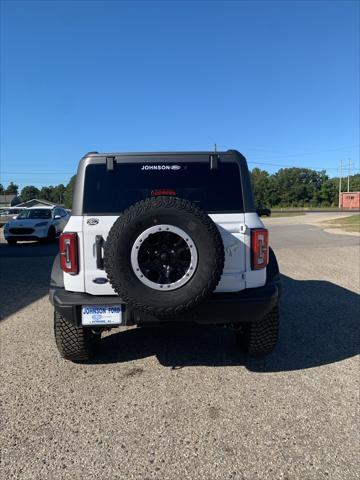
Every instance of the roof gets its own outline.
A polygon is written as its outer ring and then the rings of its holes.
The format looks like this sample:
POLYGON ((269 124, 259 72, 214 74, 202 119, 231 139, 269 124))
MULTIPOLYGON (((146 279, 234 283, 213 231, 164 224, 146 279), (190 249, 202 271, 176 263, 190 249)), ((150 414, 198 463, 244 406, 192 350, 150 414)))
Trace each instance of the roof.
POLYGON ((38 199, 34 198, 27 201, 21 203, 16 206, 22 207, 22 206, 26 207, 26 205, 30 203, 37 202, 43 204, 46 206, 51 207, 55 205, 53 202, 50 202, 46 200, 38 199))
POLYGON ((0 203, 1 205, 10 206, 15 206, 21 202, 21 198, 17 195, 13 194, 4 194, 0 195, 0 203))
POLYGON ((148 152, 87 152, 82 158, 92 156, 90 157, 119 156, 147 156, 162 155, 166 156, 171 155, 210 155, 217 154, 222 155, 234 152, 234 150, 221 151, 217 151, 211 150, 213 151, 166 151, 154 152, 155 151, 148 152))
POLYGON ((5 207, 4 206, 0 207, 2 210, 5 209, 10 211, 13 210, 25 209, 25 207, 18 207, 16 204, 15 206, 11 206, 5 207))
POLYGON ((28 208, 27 210, 36 209, 36 210, 41 209, 50 210, 48 209, 53 209, 57 207, 57 205, 54 205, 52 204, 47 206, 45 205, 33 206, 28 208))
POLYGON ((0 196, 0 202, 9 202, 15 198, 17 196, 14 194, 3 194, 1 195, 0 196))

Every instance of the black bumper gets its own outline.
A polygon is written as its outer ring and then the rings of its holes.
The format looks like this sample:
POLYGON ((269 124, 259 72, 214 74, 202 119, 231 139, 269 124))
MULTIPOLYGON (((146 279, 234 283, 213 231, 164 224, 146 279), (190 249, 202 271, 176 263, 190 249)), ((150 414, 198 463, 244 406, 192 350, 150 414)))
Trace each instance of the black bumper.
POLYGON ((20 235, 10 235, 6 237, 6 240, 27 241, 41 241, 39 240, 44 239, 47 237, 40 237, 33 235, 22 235, 18 234, 20 235))
MULTIPOLYGON (((133 309, 125 305, 125 311, 123 317, 123 325, 129 325, 175 321, 180 322, 193 322, 207 324, 235 324, 241 322, 257 322, 277 304, 279 296, 279 283, 272 283, 261 287, 244 290, 240 292, 212 294, 207 300, 185 314, 165 319, 159 319, 155 317, 133 309)), ((57 312, 77 326, 81 326, 81 305, 106 305, 111 306, 124 304, 118 296, 95 296, 84 293, 72 292, 67 291, 63 288, 50 288, 50 300, 57 312)))

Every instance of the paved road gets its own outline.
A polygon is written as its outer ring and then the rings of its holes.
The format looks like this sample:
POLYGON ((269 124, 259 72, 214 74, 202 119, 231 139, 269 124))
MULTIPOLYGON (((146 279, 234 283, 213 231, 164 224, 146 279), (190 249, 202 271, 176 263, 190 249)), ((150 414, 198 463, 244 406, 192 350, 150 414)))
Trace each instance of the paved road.
POLYGON ((224 329, 202 327, 117 330, 104 338, 99 361, 85 365, 74 365, 59 358, 53 342, 50 306, 45 296, 52 256, 44 256, 44 247, 31 246, 14 251, 0 245, 1 288, 0 297, 4 320, 1 325, 2 440, 3 479, 160 479, 222 480, 299 479, 358 479, 359 464, 355 447, 358 428, 357 408, 359 399, 358 366, 359 270, 359 241, 356 237, 329 234, 314 226, 294 223, 292 218, 290 222, 269 219, 272 243, 280 261, 284 286, 281 338, 275 353, 266 359, 249 359, 237 352, 232 334, 224 329))

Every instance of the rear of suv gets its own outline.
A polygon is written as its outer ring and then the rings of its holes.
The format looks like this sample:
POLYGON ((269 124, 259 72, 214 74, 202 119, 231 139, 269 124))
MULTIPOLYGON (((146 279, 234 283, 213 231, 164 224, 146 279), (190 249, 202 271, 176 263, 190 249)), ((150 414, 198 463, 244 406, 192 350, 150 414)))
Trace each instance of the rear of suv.
POLYGON ((228 326, 235 331, 240 347, 249 354, 262 355, 271 353, 277 341, 279 317, 278 307, 280 275, 275 255, 268 245, 268 233, 256 212, 246 160, 238 151, 198 152, 107 154, 91 153, 84 156, 79 165, 74 192, 72 214, 60 239, 60 252, 55 260, 51 276, 50 299, 54 307, 54 323, 56 344, 62 356, 73 361, 86 361, 96 353, 103 331, 113 327, 134 325, 141 326, 165 322, 192 322, 228 326))

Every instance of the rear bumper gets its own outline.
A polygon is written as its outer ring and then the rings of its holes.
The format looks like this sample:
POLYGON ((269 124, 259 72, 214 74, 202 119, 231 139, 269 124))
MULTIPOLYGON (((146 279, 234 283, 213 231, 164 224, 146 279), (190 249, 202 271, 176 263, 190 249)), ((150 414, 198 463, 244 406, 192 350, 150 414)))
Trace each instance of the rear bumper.
MULTIPOLYGON (((125 311, 123 317, 123 325, 147 324, 173 321, 180 322, 193 322, 205 324, 236 324, 240 322, 256 322, 260 320, 277 304, 279 296, 279 283, 272 283, 264 286, 233 293, 212 294, 207 300, 185 314, 163 320, 133 309, 125 305, 125 311)), ((62 288, 52 287, 50 291, 50 301, 58 313, 77 326, 81 326, 81 305, 103 305, 114 306, 125 303, 117 296, 95 296, 84 293, 70 292, 62 288)))

